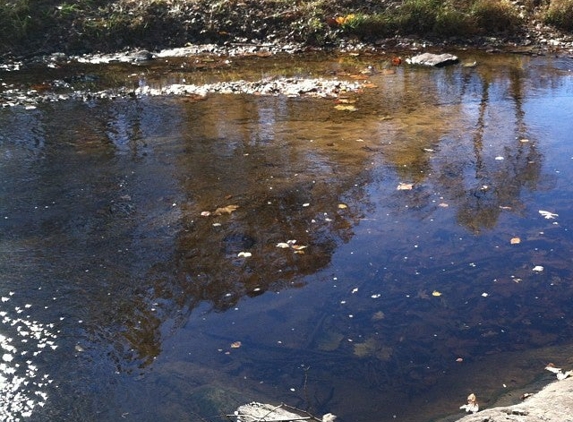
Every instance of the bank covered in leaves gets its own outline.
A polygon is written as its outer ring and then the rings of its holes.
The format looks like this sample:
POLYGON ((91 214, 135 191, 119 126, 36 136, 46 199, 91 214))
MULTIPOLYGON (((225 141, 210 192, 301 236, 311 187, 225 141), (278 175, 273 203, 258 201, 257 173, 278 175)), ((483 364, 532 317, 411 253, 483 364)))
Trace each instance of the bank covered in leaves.
POLYGON ((29 0, 17 0, 0 4, 0 57, 17 57, 57 52, 90 53, 101 51, 117 51, 129 48, 145 48, 153 51, 190 44, 235 44, 239 43, 284 45, 292 43, 322 48, 345 48, 365 44, 385 48, 398 48, 415 43, 426 45, 519 46, 541 46, 548 49, 571 48, 573 38, 566 32, 573 27, 573 1, 513 1, 481 0, 446 1, 426 0, 359 0, 290 2, 282 0, 152 0, 80 1, 71 3, 58 0, 48 0, 38 4, 29 0))

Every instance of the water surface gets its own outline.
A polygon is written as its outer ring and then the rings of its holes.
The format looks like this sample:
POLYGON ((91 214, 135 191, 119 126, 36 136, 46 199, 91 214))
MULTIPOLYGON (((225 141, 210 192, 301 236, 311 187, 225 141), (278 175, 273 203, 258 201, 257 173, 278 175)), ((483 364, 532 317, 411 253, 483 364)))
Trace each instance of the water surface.
POLYGON ((387 66, 386 56, 266 58, 205 62, 175 59, 140 68, 127 65, 92 66, 0 74, 4 83, 25 87, 63 78, 84 89, 101 87, 260 78, 276 75, 367 79, 372 84, 361 93, 349 93, 338 100, 215 94, 203 99, 158 97, 56 102, 28 110, 16 107, 0 110, 0 308, 2 415, 4 419, 54 420, 221 421, 239 405, 252 400, 288 404, 318 415, 331 411, 345 421, 427 421, 455 413, 472 391, 485 407, 502 393, 553 376, 542 369, 549 361, 567 367, 572 332, 571 231, 573 100, 572 60, 564 58, 462 53, 461 58, 478 66, 435 69, 387 66))

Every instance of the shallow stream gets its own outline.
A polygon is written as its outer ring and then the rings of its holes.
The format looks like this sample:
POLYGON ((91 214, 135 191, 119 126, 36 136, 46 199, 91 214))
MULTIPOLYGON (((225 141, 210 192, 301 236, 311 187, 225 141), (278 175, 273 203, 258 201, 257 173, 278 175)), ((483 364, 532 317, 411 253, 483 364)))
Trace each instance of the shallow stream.
POLYGON ((550 362, 571 370, 573 322, 573 59, 458 52, 463 64, 438 69, 391 65, 389 56, 317 55, 234 58, 162 58, 146 64, 57 64, 0 73, 1 89, 31 92, 109 89, 283 77, 327 78, 361 82, 364 89, 328 98, 253 95, 161 96, 96 98, 0 108, 0 420, 55 421, 222 421, 240 405, 252 401, 289 404, 318 416, 330 411, 346 422, 426 421, 463 415, 459 408, 473 392, 485 408, 503 394, 554 376, 543 368, 550 362))

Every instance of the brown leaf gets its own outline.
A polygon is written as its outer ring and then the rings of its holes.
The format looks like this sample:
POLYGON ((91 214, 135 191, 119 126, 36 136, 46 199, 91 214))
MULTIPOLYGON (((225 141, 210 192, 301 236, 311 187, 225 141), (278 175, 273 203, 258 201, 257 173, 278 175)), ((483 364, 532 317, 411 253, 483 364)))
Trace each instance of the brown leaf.
POLYGON ((238 209, 240 207, 237 205, 226 205, 228 206, 218 208, 215 210, 213 214, 216 215, 230 214, 238 209))

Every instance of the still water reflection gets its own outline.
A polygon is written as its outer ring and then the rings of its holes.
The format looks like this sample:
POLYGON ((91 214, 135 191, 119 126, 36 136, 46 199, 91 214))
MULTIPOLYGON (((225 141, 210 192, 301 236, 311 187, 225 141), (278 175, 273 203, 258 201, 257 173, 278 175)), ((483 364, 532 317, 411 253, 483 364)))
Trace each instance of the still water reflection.
MULTIPOLYGON (((337 110, 332 99, 213 95, 201 102, 193 98, 154 98, 55 103, 32 110, 0 109, 0 272, 2 418, 12 421, 31 413, 30 420, 220 421, 239 405, 252 400, 285 403, 319 414, 333 412, 346 421, 425 421, 456 412, 471 391, 487 406, 506 389, 517 388, 541 376, 546 363, 569 364, 561 352, 569 346, 572 333, 571 230, 573 99, 572 60, 463 54, 464 60, 478 60, 478 66, 439 69, 385 68, 383 58, 301 58, 287 64, 269 59, 239 63, 237 73, 248 76, 277 73, 349 77, 372 65, 376 71, 368 77, 375 87, 348 96, 357 111, 337 110), (548 220, 539 210, 557 214, 548 220)), ((167 76, 137 76, 150 85, 192 78, 225 78, 217 68, 210 73, 193 69, 183 75, 171 69, 167 76)))

